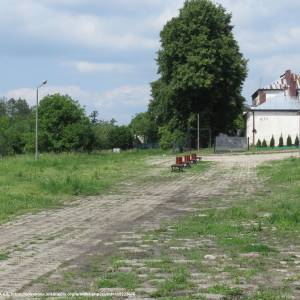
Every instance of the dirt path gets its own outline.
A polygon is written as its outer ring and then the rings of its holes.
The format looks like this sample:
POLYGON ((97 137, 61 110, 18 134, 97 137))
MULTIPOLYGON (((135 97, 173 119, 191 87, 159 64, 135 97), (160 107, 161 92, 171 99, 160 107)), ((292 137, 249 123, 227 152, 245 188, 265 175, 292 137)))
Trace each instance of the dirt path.
MULTIPOLYGON (((104 196, 86 198, 73 205, 64 208, 21 217, 10 223, 0 226, 0 252, 9 252, 9 258, 0 262, 0 292, 16 292, 40 276, 56 269, 64 262, 88 253, 94 249, 104 249, 127 237, 138 228, 147 230, 159 227, 161 221, 195 210, 194 204, 204 202, 209 197, 226 193, 245 193, 255 189, 258 183, 255 170, 256 165, 269 160, 280 159, 293 155, 289 154, 254 155, 214 156, 207 157, 206 160, 217 162, 215 167, 202 174, 181 174, 168 181, 159 183, 145 183, 138 186, 132 185, 124 186, 120 192, 104 196)), ((151 162, 157 169, 162 167, 153 162, 151 162)), ((164 159, 166 165, 170 164, 164 159)))

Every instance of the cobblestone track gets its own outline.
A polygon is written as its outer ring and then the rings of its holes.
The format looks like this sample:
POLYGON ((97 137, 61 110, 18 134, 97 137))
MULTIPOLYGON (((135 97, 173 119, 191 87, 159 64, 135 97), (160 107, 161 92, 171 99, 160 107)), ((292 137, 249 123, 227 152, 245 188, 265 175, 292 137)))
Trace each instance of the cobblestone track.
MULTIPOLYGON (((9 253, 9 259, 0 262, 0 292, 15 292, 42 275, 58 268, 64 261, 72 259, 90 251, 94 247, 104 247, 105 239, 118 240, 117 228, 130 231, 141 227, 147 230, 159 225, 163 219, 193 211, 193 205, 204 203, 208 196, 223 194, 232 189, 237 193, 248 191, 255 188, 257 181, 255 170, 255 166, 262 162, 275 159, 281 159, 292 155, 291 154, 255 155, 211 156, 204 159, 217 162, 216 166, 203 174, 185 174, 167 183, 144 184, 140 186, 132 185, 125 187, 117 194, 98 197, 91 197, 78 201, 76 205, 69 206, 64 208, 21 217, 10 223, 0 226, 0 250, 9 253)), ((169 165, 168 160, 164 164, 169 165)))

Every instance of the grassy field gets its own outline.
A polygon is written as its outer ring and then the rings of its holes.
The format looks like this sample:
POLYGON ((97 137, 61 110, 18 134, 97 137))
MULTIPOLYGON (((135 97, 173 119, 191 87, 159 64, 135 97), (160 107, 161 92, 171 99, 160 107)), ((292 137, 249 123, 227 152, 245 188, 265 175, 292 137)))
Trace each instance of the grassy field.
MULTIPOLYGON (((115 154, 108 152, 104 152, 96 154, 45 154, 41 155, 40 160, 36 162, 33 156, 23 156, 7 157, 0 160, 0 223, 4 222, 18 215, 28 212, 33 212, 44 209, 61 207, 65 201, 74 199, 79 196, 89 196, 98 195, 107 191, 113 187, 115 191, 118 187, 118 184, 134 178, 138 181, 149 180, 161 180, 161 177, 151 176, 150 172, 145 172, 149 167, 146 162, 147 160, 163 158, 164 155, 171 155, 171 151, 164 151, 158 150, 146 150, 122 152, 121 154, 115 154)), ((189 171, 193 172, 206 167, 206 163, 189 171)), ((170 173, 166 167, 165 174, 170 173)))
POLYGON ((117 189, 117 184, 125 180, 135 177, 142 174, 146 167, 146 159, 152 156, 162 155, 162 152, 158 150, 148 151, 125 152, 120 154, 105 153, 95 154, 43 154, 39 161, 35 162, 33 156, 20 156, 4 158, 0 162, 0 187, 1 191, 0 200, 0 223, 14 216, 30 211, 61 206, 64 201, 71 199, 77 196, 84 196, 97 195, 108 190, 113 186, 117 189))
MULTIPOLYGON (((150 232, 143 237, 145 243, 151 245, 152 252, 149 257, 144 256, 144 260, 148 261, 145 267, 155 270, 159 268, 161 272, 168 275, 168 279, 161 283, 157 278, 155 271, 149 273, 147 280, 151 279, 156 280, 157 291, 153 292, 152 297, 166 299, 207 299, 202 296, 184 296, 184 291, 195 288, 195 284, 192 280, 193 272, 210 280, 210 285, 198 288, 198 292, 223 295, 225 299, 264 300, 280 300, 289 299, 293 288, 299 283, 300 277, 297 267, 297 257, 287 252, 285 248, 300 246, 300 159, 288 159, 283 161, 274 162, 260 166, 259 171, 262 180, 266 180, 264 190, 259 191, 247 199, 238 197, 233 201, 233 205, 225 209, 201 209, 201 213, 185 217, 174 223, 165 225, 161 229, 150 232), (195 248, 182 248, 184 240, 200 244, 195 248), (209 258, 205 258, 211 246, 204 243, 208 239, 213 245, 209 258), (228 284, 221 283, 220 274, 226 277, 228 284), (179 258, 192 262, 184 264, 175 261, 179 258), (250 288, 247 292, 242 288, 248 284, 250 288), (171 248, 177 247, 176 255, 171 248), (281 274, 278 269, 287 272, 281 274), (254 284, 258 289, 251 288, 254 284)), ((143 278, 139 277, 139 268, 134 268, 129 272, 119 271, 131 257, 112 257, 108 264, 110 271, 106 271, 102 257, 94 257, 84 266, 84 270, 75 269, 65 272, 59 286, 49 284, 49 290, 59 290, 75 286, 79 279, 88 282, 94 281, 94 289, 102 288, 121 287, 132 291, 143 283, 143 278)), ((219 198, 209 200, 218 203, 219 198)))

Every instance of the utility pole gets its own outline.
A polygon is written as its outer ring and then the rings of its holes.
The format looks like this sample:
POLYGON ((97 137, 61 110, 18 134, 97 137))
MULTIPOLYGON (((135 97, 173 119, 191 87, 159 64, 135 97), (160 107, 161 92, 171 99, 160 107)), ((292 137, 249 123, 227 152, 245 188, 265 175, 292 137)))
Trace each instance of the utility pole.
POLYGON ((36 162, 39 158, 38 140, 38 114, 39 96, 39 88, 43 87, 42 86, 47 84, 47 81, 44 81, 43 83, 36 88, 36 118, 35 139, 35 158, 36 162))

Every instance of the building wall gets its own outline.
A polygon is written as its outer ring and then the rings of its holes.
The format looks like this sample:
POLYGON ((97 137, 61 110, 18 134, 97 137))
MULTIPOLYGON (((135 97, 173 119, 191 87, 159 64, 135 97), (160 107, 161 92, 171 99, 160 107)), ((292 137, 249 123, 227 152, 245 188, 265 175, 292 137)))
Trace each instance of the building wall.
POLYGON ((253 144, 253 113, 248 111, 247 118, 247 136, 250 141, 250 145, 258 143, 257 142, 259 138, 262 142, 265 139, 269 145, 272 135, 274 136, 276 146, 278 145, 280 137, 282 134, 285 145, 288 135, 290 135, 294 143, 296 136, 299 136, 299 126, 300 116, 295 112, 287 112, 265 111, 254 111, 254 119, 256 132, 253 144))

